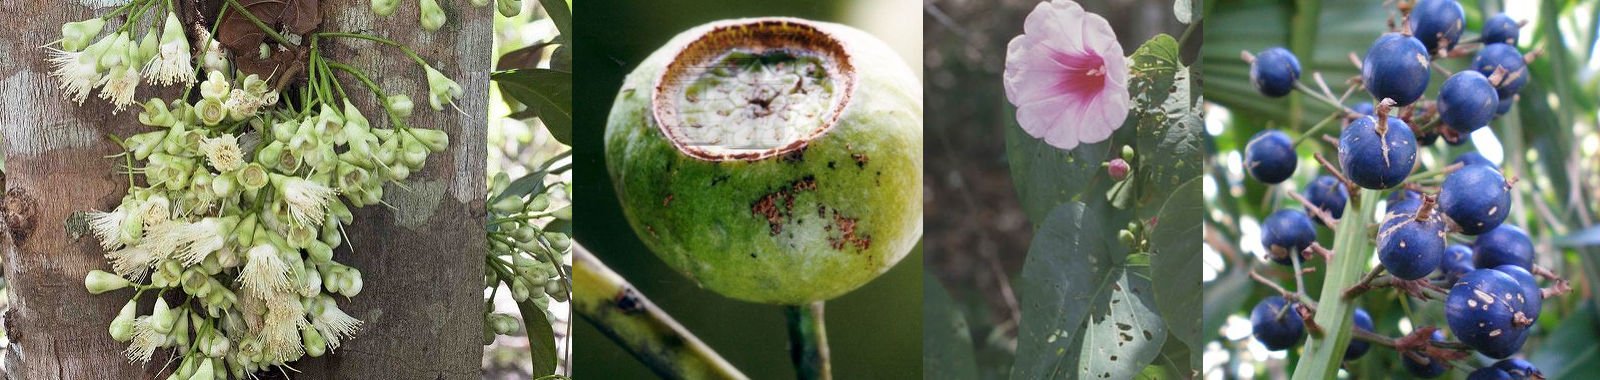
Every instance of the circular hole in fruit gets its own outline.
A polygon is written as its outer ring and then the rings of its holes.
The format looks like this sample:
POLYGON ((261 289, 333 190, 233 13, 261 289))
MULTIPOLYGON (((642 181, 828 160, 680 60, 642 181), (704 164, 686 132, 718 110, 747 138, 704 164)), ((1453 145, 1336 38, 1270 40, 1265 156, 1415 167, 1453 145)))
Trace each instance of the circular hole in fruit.
POLYGON ((652 100, 652 108, 661 131, 676 148, 689 156, 708 161, 757 160, 782 154, 804 147, 808 141, 827 132, 835 122, 850 99, 855 80, 855 72, 840 41, 811 25, 787 20, 764 19, 717 27, 692 41, 676 56, 657 80, 652 100))

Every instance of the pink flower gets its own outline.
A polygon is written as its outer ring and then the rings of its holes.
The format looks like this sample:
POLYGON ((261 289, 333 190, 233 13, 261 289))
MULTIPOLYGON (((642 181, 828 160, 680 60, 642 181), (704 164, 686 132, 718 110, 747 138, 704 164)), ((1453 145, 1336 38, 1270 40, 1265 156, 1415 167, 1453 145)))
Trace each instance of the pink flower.
POLYGON ((1130 107, 1127 87, 1128 63, 1112 29, 1103 17, 1085 11, 1072 0, 1053 0, 1038 5, 1026 18, 1023 34, 1014 38, 1008 45, 1004 82, 1007 99, 1017 107, 1016 117, 1019 124, 1028 134, 1058 148, 1070 150, 1079 144, 1103 141, 1122 125, 1130 107))

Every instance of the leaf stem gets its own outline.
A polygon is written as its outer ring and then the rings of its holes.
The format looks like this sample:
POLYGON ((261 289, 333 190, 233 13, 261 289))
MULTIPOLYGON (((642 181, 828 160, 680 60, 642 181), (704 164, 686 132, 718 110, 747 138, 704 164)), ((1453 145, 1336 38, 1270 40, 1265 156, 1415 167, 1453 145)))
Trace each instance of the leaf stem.
POLYGON ((397 48, 422 66, 429 66, 429 64, 417 54, 409 48, 392 40, 380 37, 364 34, 356 33, 334 32, 319 32, 312 35, 314 41, 319 38, 324 37, 361 39, 389 45, 397 48))
POLYGON ((1352 334, 1354 302, 1341 297, 1343 292, 1358 281, 1367 271, 1366 264, 1373 253, 1370 239, 1366 236, 1367 226, 1380 194, 1377 190, 1363 189, 1359 191, 1359 203, 1352 202, 1353 208, 1345 210, 1335 237, 1335 253, 1327 268, 1322 290, 1318 298, 1322 302, 1313 321, 1327 334, 1308 337, 1303 355, 1298 361, 1293 378, 1297 380, 1334 378, 1342 362, 1343 356, 1352 334))
POLYGON ((805 305, 784 305, 784 313, 786 317, 790 339, 790 354, 799 380, 824 380, 831 379, 831 366, 824 319, 824 301, 818 301, 805 305))

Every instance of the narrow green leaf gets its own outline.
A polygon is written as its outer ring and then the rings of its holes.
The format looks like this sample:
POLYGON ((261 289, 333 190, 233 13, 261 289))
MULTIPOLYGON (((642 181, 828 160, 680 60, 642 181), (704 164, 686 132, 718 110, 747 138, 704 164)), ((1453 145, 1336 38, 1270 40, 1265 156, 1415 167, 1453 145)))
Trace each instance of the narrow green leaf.
POLYGON ((1573 314, 1568 316, 1551 332, 1547 341, 1531 355, 1530 360, 1549 380, 1591 378, 1600 371, 1600 342, 1595 339, 1600 332, 1596 328, 1597 322, 1595 304, 1590 302, 1582 304, 1573 314))
POLYGON ((572 72, 543 69, 521 69, 495 72, 491 77, 516 100, 536 110, 538 116, 556 139, 564 144, 571 145, 572 111, 572 72))
POLYGON ((532 357, 533 375, 541 376, 555 373, 558 359, 556 343, 553 328, 544 311, 530 301, 516 303, 517 304, 523 319, 532 357))
POLYGON ((545 10, 556 27, 563 41, 571 41, 572 8, 568 0, 540 0, 540 4, 545 10))
MULTIPOLYGON (((1155 279, 1155 294, 1156 305, 1163 319, 1175 337, 1188 347, 1200 347, 1201 302, 1202 296, 1200 291, 1202 260, 1201 252, 1202 218, 1204 210, 1199 179, 1192 179, 1175 189, 1158 214, 1156 224, 1151 234, 1153 248, 1151 277, 1155 279)), ((1194 350, 1192 354, 1199 360, 1200 350, 1194 350)))
POLYGON ((977 378, 976 358, 968 327, 960 307, 934 275, 925 272, 923 278, 923 374, 936 374, 954 379, 972 379, 977 378))

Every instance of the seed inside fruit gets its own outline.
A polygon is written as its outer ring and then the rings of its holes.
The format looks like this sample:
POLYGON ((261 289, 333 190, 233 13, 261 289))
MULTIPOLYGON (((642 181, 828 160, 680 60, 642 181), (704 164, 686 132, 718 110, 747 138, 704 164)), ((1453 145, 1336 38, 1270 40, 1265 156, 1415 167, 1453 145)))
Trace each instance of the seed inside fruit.
POLYGON ((779 20, 761 20, 714 29, 690 43, 680 52, 658 80, 651 104, 661 130, 680 151, 693 157, 710 161, 763 159, 802 148, 810 140, 826 132, 842 112, 849 99, 854 81, 854 70, 840 41, 812 26, 779 20))

